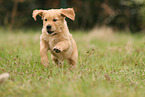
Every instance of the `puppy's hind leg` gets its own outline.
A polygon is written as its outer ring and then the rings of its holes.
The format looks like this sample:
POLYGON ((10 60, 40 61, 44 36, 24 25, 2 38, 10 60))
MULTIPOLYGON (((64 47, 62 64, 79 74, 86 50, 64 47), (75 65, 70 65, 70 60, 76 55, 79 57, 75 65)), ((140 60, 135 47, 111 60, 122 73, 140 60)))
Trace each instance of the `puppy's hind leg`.
POLYGON ((77 62, 76 61, 72 59, 69 59, 67 60, 69 64, 73 67, 76 66, 77 62))
POLYGON ((54 64, 58 66, 60 66, 64 63, 58 59, 58 58, 53 55, 51 55, 51 59, 52 59, 54 64))
POLYGON ((78 53, 77 48, 72 55, 71 58, 67 59, 67 60, 70 65, 75 67, 77 64, 78 57, 78 53))

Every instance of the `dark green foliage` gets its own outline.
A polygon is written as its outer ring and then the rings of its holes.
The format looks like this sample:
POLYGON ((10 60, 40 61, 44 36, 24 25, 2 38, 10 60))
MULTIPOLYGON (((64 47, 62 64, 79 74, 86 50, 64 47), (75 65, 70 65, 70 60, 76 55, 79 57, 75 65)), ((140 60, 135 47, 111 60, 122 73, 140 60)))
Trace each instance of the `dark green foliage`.
POLYGON ((16 7, 15 0, 0 0, 0 25, 3 26, 12 26, 13 28, 34 26, 33 27, 39 26, 40 27, 42 25, 41 18, 38 18, 38 22, 34 23, 34 21, 31 16, 34 9, 45 9, 58 8, 62 8, 73 7, 75 11, 76 15, 76 19, 73 23, 71 20, 67 19, 70 28, 73 29, 91 29, 97 25, 107 25, 117 29, 130 31, 133 32, 137 32, 143 30, 145 26, 145 4, 143 0, 30 0, 17 0, 19 1, 16 7), (15 6, 17 10, 13 11, 13 10, 15 6), (13 17, 12 14, 15 12, 16 13, 13 17))
POLYGON ((114 9, 115 9, 116 13, 110 22, 108 22, 108 24, 116 27, 120 29, 129 30, 132 32, 136 32, 141 30, 142 29, 141 24, 142 26, 141 22, 143 18, 141 15, 140 10, 144 7, 143 4, 139 4, 134 1, 130 0, 131 1, 124 1, 126 0, 123 1, 116 5, 113 5, 114 9))

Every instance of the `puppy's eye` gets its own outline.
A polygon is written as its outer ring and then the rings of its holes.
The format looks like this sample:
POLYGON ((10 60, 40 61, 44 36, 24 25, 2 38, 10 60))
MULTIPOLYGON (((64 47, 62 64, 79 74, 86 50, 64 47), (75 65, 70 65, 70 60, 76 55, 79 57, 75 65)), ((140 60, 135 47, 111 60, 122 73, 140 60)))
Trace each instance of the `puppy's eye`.
POLYGON ((53 19, 54 22, 58 21, 56 20, 58 19, 53 19))
POLYGON ((44 20, 47 21, 47 19, 44 20))

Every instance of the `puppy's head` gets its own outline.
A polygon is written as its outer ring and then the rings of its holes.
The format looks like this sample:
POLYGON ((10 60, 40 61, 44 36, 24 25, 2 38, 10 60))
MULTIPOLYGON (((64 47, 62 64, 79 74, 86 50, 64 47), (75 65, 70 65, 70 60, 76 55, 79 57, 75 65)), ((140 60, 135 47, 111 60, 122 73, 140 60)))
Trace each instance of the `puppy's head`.
POLYGON ((71 19, 72 20, 76 19, 75 18, 75 14, 73 8, 69 8, 65 9, 59 9, 43 10, 34 10, 33 13, 32 17, 33 17, 36 22, 36 16, 38 15, 42 17, 43 23, 43 31, 47 33, 48 34, 52 34, 52 35, 57 33, 60 32, 61 32, 61 30, 65 25, 65 17, 67 17, 71 19))

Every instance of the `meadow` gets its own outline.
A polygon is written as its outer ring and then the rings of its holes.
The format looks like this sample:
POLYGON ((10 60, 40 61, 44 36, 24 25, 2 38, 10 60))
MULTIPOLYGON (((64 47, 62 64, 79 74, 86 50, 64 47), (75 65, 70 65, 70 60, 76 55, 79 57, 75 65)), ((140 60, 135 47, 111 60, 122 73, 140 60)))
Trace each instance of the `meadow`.
POLYGON ((125 33, 114 33, 108 29, 104 30, 94 30, 89 33, 81 31, 71 31, 72 34, 77 43, 79 54, 78 65, 74 68, 70 67, 66 61, 62 67, 55 66, 52 62, 50 57, 50 53, 48 53, 50 64, 48 68, 44 67, 40 62, 39 43, 39 38, 41 33, 41 29, 25 30, 19 30, 11 31, 4 29, 0 29, 0 74, 3 73, 8 72, 10 75, 9 79, 5 82, 0 84, 0 97, 145 97, 145 34, 141 33, 135 34, 125 33))

